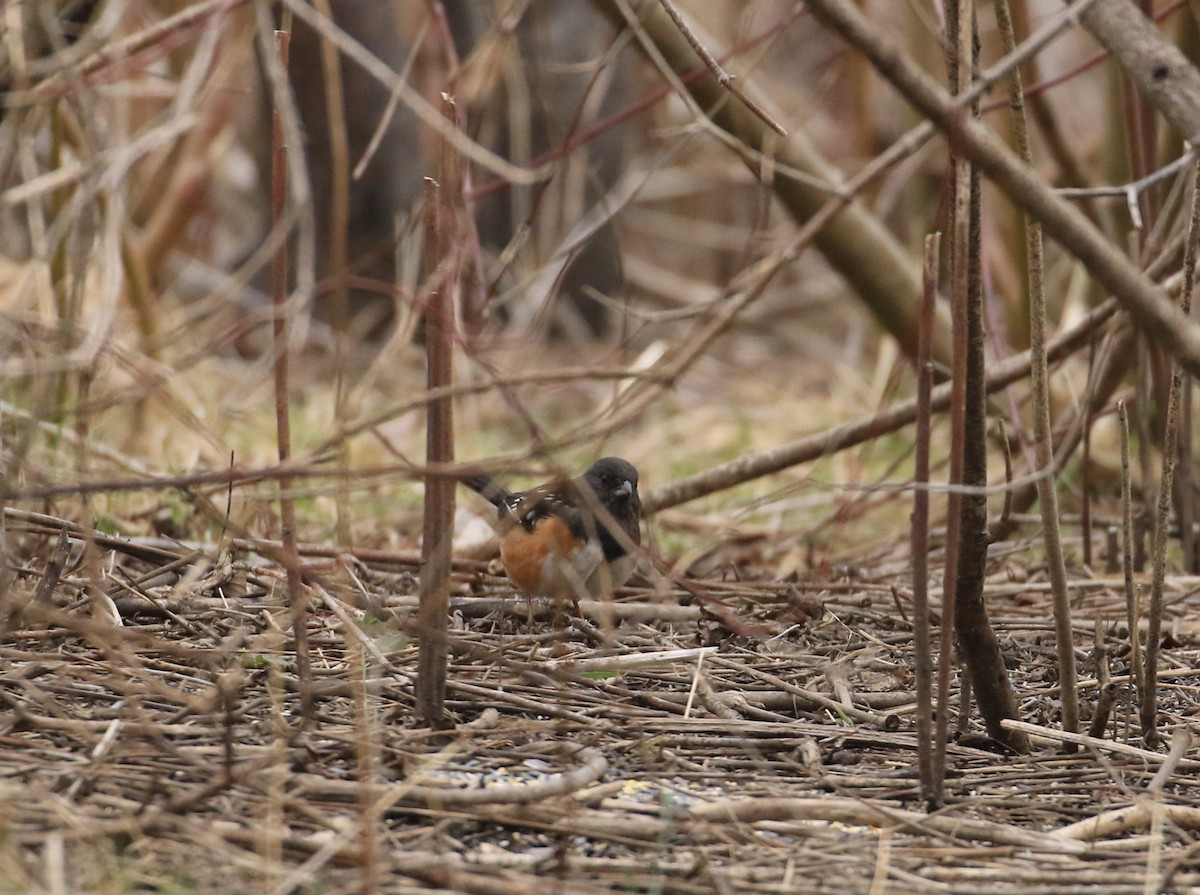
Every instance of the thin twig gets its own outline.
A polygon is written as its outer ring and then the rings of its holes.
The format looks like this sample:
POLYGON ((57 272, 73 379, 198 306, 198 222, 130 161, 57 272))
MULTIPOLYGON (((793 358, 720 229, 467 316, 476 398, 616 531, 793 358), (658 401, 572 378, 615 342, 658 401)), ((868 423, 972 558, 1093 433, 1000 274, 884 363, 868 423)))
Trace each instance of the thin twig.
MULTIPOLYGON (((279 477, 280 530, 282 546, 281 556, 286 572, 288 597, 291 613, 304 724, 311 724, 315 719, 315 705, 312 689, 312 676, 307 633, 308 609, 296 548, 296 522, 291 475, 279 477)), ((289 375, 288 324, 286 312, 288 284, 288 261, 287 240, 279 240, 271 270, 272 300, 275 311, 273 322, 275 404, 278 453, 281 466, 288 464, 291 456, 290 414, 288 393, 289 375)), ((288 195, 288 147, 284 134, 280 106, 286 98, 275 94, 272 123, 272 185, 271 206, 273 227, 280 228, 285 218, 288 195)), ((286 72, 289 58, 290 32, 286 26, 275 33, 279 63, 286 72)))
POLYGON ((940 233, 932 233, 925 242, 924 286, 922 298, 917 356, 917 411, 914 468, 914 483, 911 544, 913 584, 912 603, 913 607, 914 667, 917 702, 918 757, 923 801, 928 805, 936 805, 938 788, 934 778, 933 708, 932 699, 932 654, 928 600, 929 492, 918 486, 929 483, 930 465, 931 399, 933 380, 930 353, 940 254, 940 233))
MULTIPOLYGON (((1049 372, 1046 357, 1046 302, 1044 280, 1044 256, 1041 224, 1027 212, 1023 218, 1028 269, 1030 346, 1035 458, 1038 471, 1051 471, 1055 467, 1050 406, 1049 372)), ((1070 609, 1059 519, 1057 487, 1053 475, 1046 475, 1037 481, 1047 567, 1052 587, 1060 681, 1062 686, 1062 722, 1065 731, 1076 732, 1080 726, 1070 609)), ((1012 121, 1018 154, 1026 165, 1033 164, 1019 68, 1009 72, 1009 94, 1012 107, 1012 121)), ((995 5, 998 24, 1008 53, 1017 45, 1007 0, 997 0, 995 5)), ((1084 531, 1084 537, 1090 540, 1090 532, 1084 531)))
MULTIPOLYGON (((962 551, 963 495, 955 487, 964 484, 965 437, 967 411, 969 267, 971 243, 971 163, 957 152, 951 156, 950 175, 951 206, 950 215, 950 296, 952 324, 952 359, 950 409, 950 442, 945 559, 939 636, 936 717, 934 741, 934 789, 931 795, 933 804, 940 807, 944 802, 945 748, 950 728, 950 681, 953 664, 959 569, 962 551)), ((947 31, 946 52, 951 95, 961 95, 969 89, 974 59, 972 39, 973 3, 969 0, 953 0, 947 7, 947 31)), ((969 712, 969 705, 960 705, 960 713, 969 712)))
POLYGON ((660 0, 661 5, 699 57, 721 86, 730 92, 754 114, 781 136, 787 136, 787 130, 756 102, 745 94, 736 83, 736 77, 727 73, 699 39, 671 0, 660 0))
MULTIPOLYGON (((1100 751, 1133 757, 1158 764, 1167 760, 1168 756, 1161 753, 1119 742, 1097 738, 1077 733, 1070 733, 1052 728, 1027 722, 1014 720, 1006 720, 1003 725, 1009 729, 1023 731, 1036 741, 1039 737, 1043 740, 1062 743, 1067 742, 1096 749, 1100 751)), ((1192 771, 1200 767, 1200 761, 1185 761, 1180 765, 1192 771)))
MULTIPOLYGON (((439 476, 427 476, 425 486, 419 625, 418 712, 423 721, 431 726, 444 725, 444 707, 448 653, 448 615, 450 556, 455 489, 453 481, 439 476)), ((444 255, 447 246, 440 185, 427 177, 425 196, 425 228, 424 263, 426 286, 426 346, 428 387, 448 386, 451 376, 451 340, 450 285, 445 279, 450 266, 444 255)), ((427 414, 427 462, 453 462, 452 405, 448 398, 430 403, 427 414)))
MULTIPOLYGON (((327 38, 320 38, 321 79, 323 83, 330 171, 328 269, 332 279, 330 296, 333 337, 333 416, 337 430, 345 428, 348 411, 348 393, 345 368, 350 348, 348 267, 350 218, 350 153, 342 70, 337 49, 327 38)), ((349 494, 349 453, 344 444, 336 454, 336 464, 345 476, 339 479, 335 499, 335 528, 339 543, 353 543, 349 494)), ((334 18, 331 0, 313 0, 317 11, 332 22, 334 18)))
POLYGON ((1121 467, 1122 549, 1122 562, 1130 651, 1130 666, 1135 687, 1135 702, 1139 707, 1144 703, 1144 670, 1141 658, 1140 613, 1139 591, 1134 579, 1134 560, 1133 541, 1135 534, 1133 521, 1129 414, 1124 398, 1117 400, 1119 428, 1121 467))
POLYGON ((1178 769, 1180 763, 1191 748, 1193 740, 1191 732, 1185 727, 1180 726, 1173 734, 1167 756, 1150 782, 1147 786, 1147 791, 1161 796, 1163 790, 1170 778, 1178 769))

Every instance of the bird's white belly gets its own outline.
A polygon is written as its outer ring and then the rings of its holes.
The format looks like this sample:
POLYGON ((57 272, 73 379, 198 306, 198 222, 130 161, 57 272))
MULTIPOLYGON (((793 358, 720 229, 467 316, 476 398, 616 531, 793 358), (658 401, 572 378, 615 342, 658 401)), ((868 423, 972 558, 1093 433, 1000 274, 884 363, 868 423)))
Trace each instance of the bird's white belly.
POLYGON ((571 600, 594 598, 609 593, 626 582, 633 571, 634 561, 633 556, 623 556, 609 564, 604 564, 603 549, 599 543, 590 541, 584 548, 576 551, 569 557, 552 552, 543 559, 543 580, 546 584, 546 595, 571 600))

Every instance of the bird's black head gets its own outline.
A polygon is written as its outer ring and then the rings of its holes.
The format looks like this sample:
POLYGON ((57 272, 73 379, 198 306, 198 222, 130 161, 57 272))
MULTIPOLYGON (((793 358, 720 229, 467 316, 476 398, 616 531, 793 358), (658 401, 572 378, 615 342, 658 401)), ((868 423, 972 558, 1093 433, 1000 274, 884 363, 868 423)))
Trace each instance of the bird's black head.
POLYGON ((637 491, 638 479, 638 471, 631 463, 621 458, 613 457, 605 457, 595 462, 584 476, 588 486, 605 507, 615 514, 621 515, 632 510, 634 515, 640 514, 640 498, 637 491))
POLYGON ((622 458, 606 457, 595 462, 583 477, 583 490, 590 491, 612 520, 599 520, 598 534, 606 559, 613 560, 627 554, 627 544, 639 545, 641 541, 640 526, 642 507, 637 488, 638 482, 638 472, 632 464, 622 458), (618 535, 609 527, 614 521, 622 535, 618 535))

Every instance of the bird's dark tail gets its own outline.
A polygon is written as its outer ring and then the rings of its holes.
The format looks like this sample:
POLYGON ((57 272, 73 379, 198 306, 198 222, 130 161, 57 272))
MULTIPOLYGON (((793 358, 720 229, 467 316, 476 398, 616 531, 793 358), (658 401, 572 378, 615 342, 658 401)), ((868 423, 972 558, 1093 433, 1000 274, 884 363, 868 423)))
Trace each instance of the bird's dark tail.
POLYGON ((462 475, 460 479, 463 485, 478 493, 498 508, 504 506, 505 502, 512 496, 512 491, 495 481, 490 475, 481 472, 462 475))

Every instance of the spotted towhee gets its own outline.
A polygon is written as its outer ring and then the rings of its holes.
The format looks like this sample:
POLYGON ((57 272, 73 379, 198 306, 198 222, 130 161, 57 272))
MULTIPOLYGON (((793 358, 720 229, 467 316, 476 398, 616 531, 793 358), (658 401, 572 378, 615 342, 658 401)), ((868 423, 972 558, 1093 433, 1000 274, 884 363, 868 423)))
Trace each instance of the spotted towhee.
POLYGON ((641 503, 637 488, 639 474, 631 462, 610 456, 596 461, 581 478, 557 480, 527 491, 511 492, 486 475, 466 476, 462 481, 498 507, 501 560, 511 581, 528 596, 544 596, 576 604, 581 598, 594 598, 623 585, 633 571, 635 560, 628 548, 640 544, 641 503))

